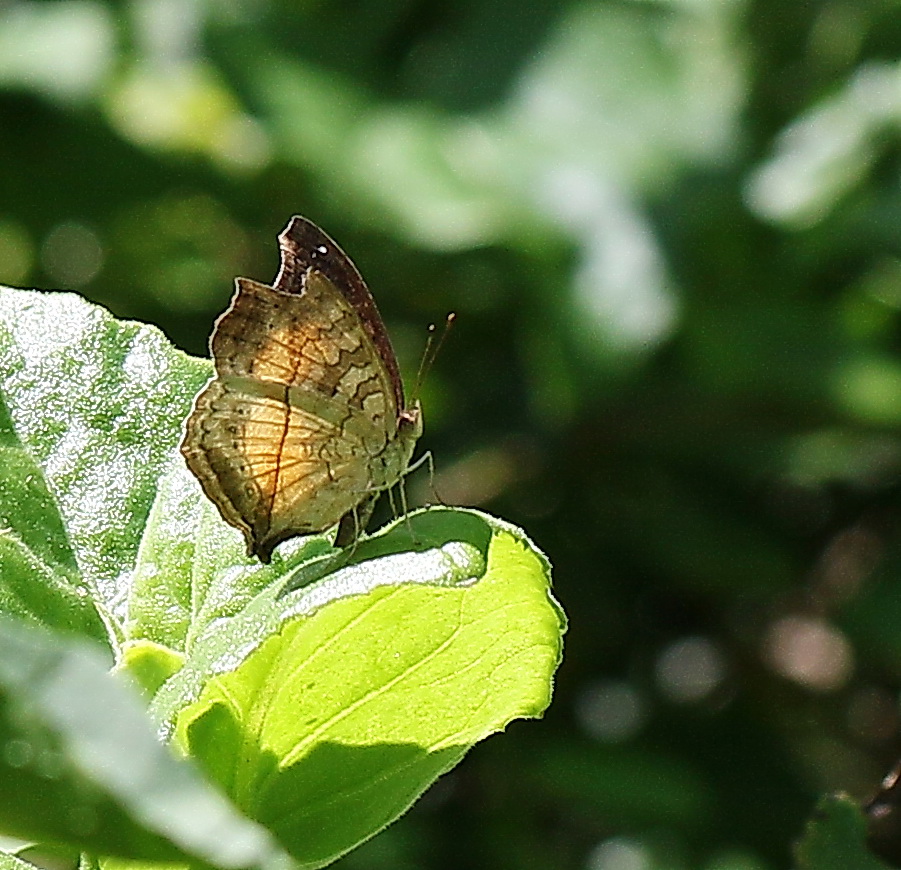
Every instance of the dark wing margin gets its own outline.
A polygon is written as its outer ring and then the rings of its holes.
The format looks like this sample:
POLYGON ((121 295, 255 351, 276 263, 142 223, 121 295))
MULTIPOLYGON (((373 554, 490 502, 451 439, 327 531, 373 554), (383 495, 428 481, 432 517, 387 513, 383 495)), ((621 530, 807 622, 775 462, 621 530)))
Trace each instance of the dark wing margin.
POLYGON ((306 273, 311 269, 321 272, 339 291, 356 311, 364 328, 373 342, 389 375, 395 398, 395 405, 399 412, 405 408, 402 383, 395 354, 385 327, 369 289, 352 261, 344 252, 324 231, 311 221, 301 216, 294 216, 279 236, 281 263, 274 285, 275 289, 288 294, 302 294, 306 273))

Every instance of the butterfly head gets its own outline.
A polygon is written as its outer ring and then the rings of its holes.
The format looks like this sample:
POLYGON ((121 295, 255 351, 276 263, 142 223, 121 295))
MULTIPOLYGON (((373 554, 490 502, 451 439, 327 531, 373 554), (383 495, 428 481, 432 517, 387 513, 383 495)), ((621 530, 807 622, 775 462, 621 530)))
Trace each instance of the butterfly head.
POLYGON ((423 433, 423 419, 420 400, 416 399, 409 407, 403 409, 398 416, 398 432, 404 438, 415 442, 423 433))

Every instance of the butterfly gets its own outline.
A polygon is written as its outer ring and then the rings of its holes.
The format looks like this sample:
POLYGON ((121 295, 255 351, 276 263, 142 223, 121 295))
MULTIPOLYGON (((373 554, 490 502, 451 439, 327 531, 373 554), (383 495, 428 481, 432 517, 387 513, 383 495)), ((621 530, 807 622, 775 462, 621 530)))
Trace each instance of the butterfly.
POLYGON ((278 238, 282 263, 273 286, 238 277, 230 307, 217 319, 210 342, 216 375, 195 399, 180 449, 189 467, 226 522, 242 531, 250 554, 269 564, 275 546, 290 537, 324 531, 338 524, 337 547, 353 542, 368 520, 379 494, 395 485, 405 473, 424 424, 419 402, 406 406, 396 357, 373 297, 352 261, 324 231, 307 219, 295 215, 278 238))

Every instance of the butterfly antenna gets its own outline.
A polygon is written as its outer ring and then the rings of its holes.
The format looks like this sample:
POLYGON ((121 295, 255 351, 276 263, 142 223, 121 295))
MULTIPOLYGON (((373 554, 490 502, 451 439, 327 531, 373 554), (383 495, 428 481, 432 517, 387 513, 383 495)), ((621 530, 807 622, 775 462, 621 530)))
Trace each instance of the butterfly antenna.
POLYGON ((425 379, 439 353, 456 318, 456 314, 452 312, 447 315, 444 328, 436 344, 435 341, 435 324, 429 324, 429 333, 414 385, 412 399, 418 399, 425 379))

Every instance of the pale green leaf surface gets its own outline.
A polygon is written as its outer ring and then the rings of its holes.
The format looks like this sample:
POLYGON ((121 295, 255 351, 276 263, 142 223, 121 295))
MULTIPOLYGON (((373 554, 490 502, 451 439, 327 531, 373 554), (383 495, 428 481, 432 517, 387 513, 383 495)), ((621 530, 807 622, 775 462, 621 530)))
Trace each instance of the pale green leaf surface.
POLYGON ((244 541, 238 531, 224 523, 213 505, 202 495, 199 485, 181 461, 176 461, 160 480, 139 551, 128 603, 127 637, 151 640, 180 651, 188 650, 196 637, 212 620, 237 614, 259 593, 297 565, 333 548, 326 538, 316 536, 292 540, 279 547, 270 566, 246 557, 244 541))
POLYGON ((180 670, 184 663, 184 655, 166 646, 144 639, 126 641, 121 647, 117 670, 133 683, 140 693, 150 700, 167 680, 180 670))
POLYGON ((175 350, 157 329, 141 324, 116 321, 109 313, 72 294, 31 292, 0 287, 0 392, 5 397, 17 440, 39 468, 54 500, 83 581, 112 610, 121 596, 120 584, 131 570, 161 472, 173 459, 173 449, 181 437, 179 422, 186 414, 193 396, 210 374, 209 362, 193 359, 175 350))
POLYGON ((29 622, 102 639, 107 635, 91 599, 77 583, 77 573, 57 565, 46 565, 14 533, 0 533, 0 612, 16 616, 29 622))
POLYGON ((18 439, 6 406, 0 392, 0 567, 0 612, 17 616, 31 622, 82 633, 99 639, 105 636, 104 627, 80 578, 62 521, 41 469, 18 439))
POLYGON ((63 524, 55 503, 47 488, 41 469, 18 439, 6 404, 0 396, 0 467, 4 470, 0 484, 0 520, 5 531, 14 535, 44 564, 60 566, 74 572, 77 567, 63 524))
POLYGON ((7 852, 0 851, 0 870, 34 870, 34 865, 19 858, 7 852))
POLYGON ((201 561, 207 552, 232 553, 213 586, 212 601, 219 602, 234 588, 242 596, 243 606, 235 613, 232 606, 221 609, 221 615, 201 627, 182 670, 161 689, 150 708, 153 716, 162 723, 170 722, 179 709, 195 700, 211 675, 232 671, 271 635, 278 632, 286 620, 301 614, 310 614, 334 600, 364 594, 381 586, 402 583, 451 584, 471 581, 483 574, 491 532, 482 513, 435 508, 411 514, 408 519, 388 526, 351 549, 339 552, 328 547, 323 555, 320 538, 297 539, 279 547, 269 567, 241 557, 237 538, 222 522, 211 530, 212 543, 202 546, 201 561), (247 589, 260 588, 259 593, 247 600, 247 589))

